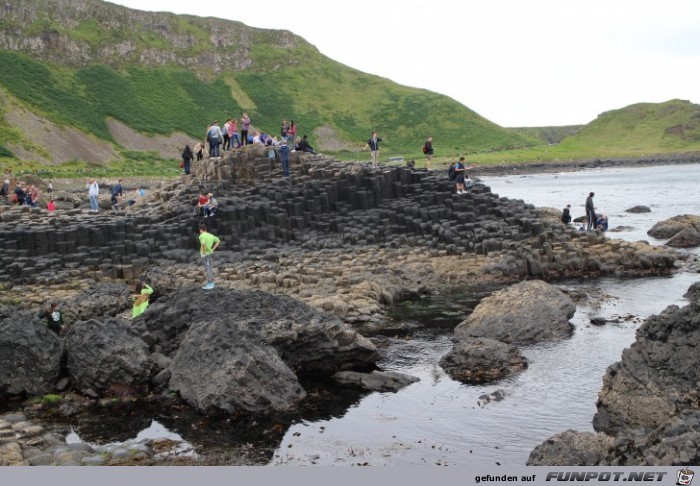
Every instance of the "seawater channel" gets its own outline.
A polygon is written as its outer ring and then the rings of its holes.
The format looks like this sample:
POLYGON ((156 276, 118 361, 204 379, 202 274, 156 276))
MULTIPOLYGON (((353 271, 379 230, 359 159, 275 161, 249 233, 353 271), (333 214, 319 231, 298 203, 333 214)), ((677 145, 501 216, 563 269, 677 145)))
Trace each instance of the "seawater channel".
MULTIPOLYGON (((620 359, 622 351, 635 340, 635 331, 645 318, 673 304, 684 306, 687 302, 682 296, 690 285, 700 279, 698 273, 682 272, 670 277, 626 280, 610 279, 559 282, 556 286, 581 297, 572 321, 576 329, 569 340, 522 348, 530 368, 513 378, 485 386, 465 385, 450 379, 438 365, 440 358, 451 349, 450 332, 491 289, 449 289, 417 301, 404 303, 393 312, 394 319, 414 321, 423 325, 408 335, 381 337, 376 342, 384 350, 380 368, 416 376, 421 380, 395 393, 352 394, 319 404, 320 409, 272 434, 261 457, 270 465, 524 465, 532 449, 550 436, 568 429, 591 431, 597 396, 607 367, 620 359), (601 326, 590 325, 591 315, 619 321, 601 326), (505 397, 499 401, 483 399, 498 391, 505 397)), ((623 227, 623 231, 609 233, 609 237, 632 241, 646 240, 655 245, 664 244, 645 235, 655 222, 683 213, 700 214, 700 197, 696 181, 700 180, 700 165, 678 165, 642 168, 600 169, 552 174, 518 175, 482 178, 494 193, 543 207, 561 208, 571 203, 573 217, 584 215, 584 198, 593 190, 597 211, 608 215, 611 229, 623 227), (650 206, 652 213, 632 214, 624 211, 634 205, 650 206)), ((131 420, 144 425, 139 437, 167 437, 186 444, 182 450, 205 454, 208 447, 223 450, 258 441, 253 426, 211 425, 209 432, 197 431, 190 421, 168 418, 164 427, 156 413, 144 412, 131 420), (211 432, 217 428, 227 433, 211 432)), ((84 430, 70 435, 72 441, 106 442, 111 426, 101 432, 84 430)))

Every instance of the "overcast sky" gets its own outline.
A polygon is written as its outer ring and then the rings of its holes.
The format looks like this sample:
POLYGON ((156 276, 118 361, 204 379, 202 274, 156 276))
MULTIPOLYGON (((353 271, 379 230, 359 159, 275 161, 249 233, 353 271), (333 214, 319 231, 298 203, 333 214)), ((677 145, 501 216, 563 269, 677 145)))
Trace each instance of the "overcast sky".
POLYGON ((381 0, 267 0, 246 2, 179 0, 110 0, 114 3, 137 9, 219 17, 239 21, 253 27, 290 30, 317 47, 325 56, 362 71, 386 77, 400 84, 427 89, 450 96, 495 123, 505 127, 586 124, 603 112, 642 102, 661 102, 676 98, 700 102, 700 0, 437 0, 400 2, 381 0))

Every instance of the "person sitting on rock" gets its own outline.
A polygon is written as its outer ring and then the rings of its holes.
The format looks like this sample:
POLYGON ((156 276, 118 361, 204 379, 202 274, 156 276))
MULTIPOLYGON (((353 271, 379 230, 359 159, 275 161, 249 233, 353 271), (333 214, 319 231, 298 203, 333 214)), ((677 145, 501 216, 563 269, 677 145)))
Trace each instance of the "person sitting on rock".
POLYGON ((561 219, 562 223, 566 225, 570 224, 572 219, 570 213, 570 204, 568 204, 563 210, 561 219))
POLYGON ((14 190, 14 195, 11 202, 16 203, 14 204, 22 205, 25 203, 26 197, 26 193, 24 189, 22 187, 22 183, 18 182, 14 190))
POLYGON ((132 318, 135 318, 143 314, 149 305, 150 297, 154 290, 147 284, 144 282, 140 281, 135 284, 135 292, 133 296, 134 302, 132 310, 132 318))
POLYGON ((464 185, 465 189, 467 192, 471 192, 474 186, 474 182, 466 172, 465 171, 464 181, 464 185))
POLYGON ((315 152, 311 145, 309 144, 307 135, 304 135, 299 143, 297 147, 297 151, 299 151, 307 153, 315 154, 315 152))
POLYGON ((600 218, 598 218, 595 225, 595 229, 599 231, 604 232, 608 230, 608 220, 606 215, 602 214, 600 218))
POLYGON ((205 215, 205 206, 208 204, 209 200, 208 196, 201 192, 200 193, 198 199, 197 205, 196 206, 195 215, 201 217, 205 215))
POLYGON ((208 200, 204 207, 204 218, 214 216, 218 207, 218 201, 214 198, 212 193, 208 193, 208 200))

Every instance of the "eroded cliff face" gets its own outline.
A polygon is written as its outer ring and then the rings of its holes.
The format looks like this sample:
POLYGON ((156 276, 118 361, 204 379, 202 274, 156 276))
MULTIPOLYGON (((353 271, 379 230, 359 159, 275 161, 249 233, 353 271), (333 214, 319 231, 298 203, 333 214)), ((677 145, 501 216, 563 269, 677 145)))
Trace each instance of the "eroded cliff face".
MULTIPOLYGON (((0 5, 0 49, 21 52, 41 60, 72 67, 78 67, 96 63, 118 66, 137 64, 145 66, 173 65, 203 73, 218 73, 224 70, 240 70, 257 67, 252 52, 256 46, 262 46, 280 54, 269 66, 269 55, 265 67, 273 69, 299 62, 298 58, 284 55, 299 47, 315 49, 299 37, 288 31, 277 31, 252 28, 241 23, 220 19, 138 11, 97 0, 8 0, 0 5)), ((215 13, 203 8, 203 15, 215 13)))

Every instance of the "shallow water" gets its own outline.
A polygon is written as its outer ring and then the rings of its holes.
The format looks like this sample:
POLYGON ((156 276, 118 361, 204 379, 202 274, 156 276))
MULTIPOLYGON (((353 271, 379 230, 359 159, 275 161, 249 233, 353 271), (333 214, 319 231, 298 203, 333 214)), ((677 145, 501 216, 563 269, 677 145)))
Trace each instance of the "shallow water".
POLYGON ((436 331, 419 333, 410 340, 397 340, 388 357, 379 364, 382 368, 419 377, 421 381, 395 393, 375 393, 368 395, 341 417, 320 421, 296 423, 288 430, 271 464, 346 464, 394 465, 423 464, 472 465, 481 464, 524 465, 531 450, 550 436, 571 428, 583 431, 592 431, 591 420, 595 412, 595 403, 606 368, 620 358, 622 350, 634 341, 635 331, 644 317, 661 311, 670 303, 685 304, 681 296, 698 275, 684 274, 676 277, 623 281, 602 280, 596 283, 571 284, 564 286, 595 295, 603 291, 607 296, 605 302, 579 305, 572 321, 576 329, 570 340, 525 348, 522 353, 529 359, 529 369, 516 377, 486 386, 464 385, 447 377, 437 363, 451 347, 448 335, 436 331), (637 318, 631 321, 597 327, 588 323, 591 315, 610 318, 632 314, 637 318), (479 397, 502 389, 506 398, 499 402, 479 403, 479 397), (664 301, 656 298, 659 287, 663 287, 667 296, 677 295, 664 301))
MULTIPOLYGON (((671 277, 624 280, 569 281, 557 286, 590 298, 577 304, 572 338, 563 341, 523 348, 530 367, 518 376, 487 386, 464 385, 449 378, 438 365, 441 356, 451 350, 450 329, 467 315, 481 297, 494 289, 455 289, 400 306, 394 313, 395 319, 421 322, 424 328, 412 335, 378 339, 385 353, 379 367, 416 376, 421 380, 395 393, 372 393, 329 400, 315 411, 270 437, 274 451, 270 464, 369 465, 467 465, 480 464, 524 465, 532 449, 550 436, 568 429, 591 431, 596 399, 607 367, 620 359, 622 351, 635 340, 635 331, 644 319, 672 304, 686 305, 682 296, 690 285, 700 279, 699 274, 681 273, 671 277), (613 319, 619 317, 619 322, 595 327, 588 322, 593 315, 613 319), (480 396, 502 390, 505 399, 484 403, 480 396)), ((633 229, 608 236, 630 240, 644 239, 659 245, 645 233, 655 222, 682 213, 700 213, 700 196, 695 185, 700 178, 700 164, 629 169, 603 169, 570 173, 484 178, 484 182, 500 195, 542 206, 561 208, 570 202, 573 217, 584 215, 583 204, 589 191, 594 191, 597 210, 609 214, 611 229, 624 224, 633 229), (625 209, 638 204, 650 206, 652 213, 628 214, 625 209)), ((151 432, 170 434, 169 430, 177 430, 183 441, 189 441, 198 453, 213 448, 232 449, 254 439, 231 424, 219 423, 204 424, 169 418, 164 426, 150 427, 151 432)))
POLYGON ((653 244, 664 243, 647 235, 647 231, 657 222, 681 214, 700 214, 700 193, 697 189, 697 184, 700 179, 700 164, 677 165, 634 168, 594 169, 584 171, 546 174, 512 175, 500 177, 483 177, 482 182, 490 187, 495 194, 513 199, 521 199, 538 207, 553 207, 560 210, 570 203, 572 219, 585 215, 585 201, 590 191, 595 193, 594 201, 597 214, 608 215, 610 231, 621 226, 631 227, 629 231, 611 232, 607 236, 632 241, 646 240, 653 244), (626 210, 637 205, 644 205, 651 209, 651 213, 629 214, 626 210))

